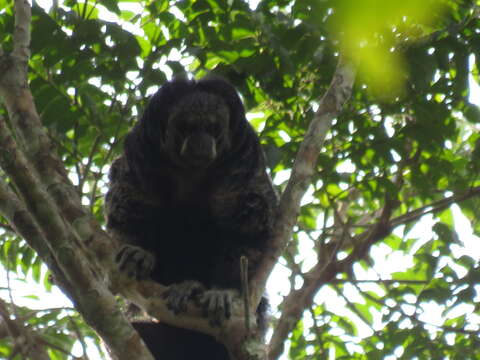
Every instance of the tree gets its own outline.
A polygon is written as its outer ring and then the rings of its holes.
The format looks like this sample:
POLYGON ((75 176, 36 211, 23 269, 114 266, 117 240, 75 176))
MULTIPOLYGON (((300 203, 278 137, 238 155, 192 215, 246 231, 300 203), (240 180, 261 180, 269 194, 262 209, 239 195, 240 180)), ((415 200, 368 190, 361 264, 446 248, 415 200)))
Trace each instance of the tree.
POLYGON ((134 301, 155 318, 221 337, 240 360, 263 355, 247 344, 241 299, 232 319, 223 329, 211 328, 192 305, 186 315, 175 316, 166 309, 159 295, 164 287, 150 282, 128 283, 117 274, 112 259, 116 246, 102 229, 102 210, 107 168, 121 148, 123 138, 151 93, 169 77, 186 71, 200 77, 211 71, 225 76, 239 91, 261 136, 271 172, 281 195, 275 236, 261 269, 249 283, 251 307, 257 302, 275 265, 287 270, 281 302, 273 317, 268 359, 277 359, 284 351, 291 359, 476 358, 480 355, 478 291, 480 270, 478 249, 471 247, 457 223, 463 220, 477 237, 480 231, 479 217, 480 111, 472 101, 473 82, 478 82, 480 54, 478 6, 475 0, 413 1, 260 0, 256 6, 245 1, 54 1, 52 6, 0 0, 0 99, 0 261, 10 280, 31 277, 49 290, 53 284, 69 296, 75 308, 34 310, 17 304, 18 297, 10 282, 2 283, 0 306, 0 356, 10 358, 67 359, 75 343, 103 350, 92 328, 106 343, 114 357, 122 359, 152 359, 120 310, 124 297, 134 301), (412 230, 421 227, 424 235, 414 236, 412 230))

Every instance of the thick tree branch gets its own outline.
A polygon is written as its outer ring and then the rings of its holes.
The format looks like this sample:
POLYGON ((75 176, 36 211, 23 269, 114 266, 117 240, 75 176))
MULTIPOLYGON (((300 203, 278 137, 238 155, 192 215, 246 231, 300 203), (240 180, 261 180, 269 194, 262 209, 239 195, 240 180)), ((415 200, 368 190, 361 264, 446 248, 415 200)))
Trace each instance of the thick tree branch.
MULTIPOLYGON (((32 169, 24 155, 19 151, 4 120, 0 118, 0 165, 9 175, 21 195, 32 218, 34 223, 25 225, 36 229, 32 231, 44 235, 33 240, 29 237, 24 238, 33 246, 40 249, 39 254, 45 253, 43 259, 49 264, 57 264, 51 270, 61 279, 59 283, 67 293, 85 318, 102 336, 115 352, 119 358, 129 359, 133 358, 144 359, 151 359, 151 355, 141 343, 138 337, 122 314, 117 309, 115 297, 108 290, 102 274, 97 271, 93 272, 87 253, 75 233, 59 214, 58 208, 48 194, 43 190, 42 185, 35 176, 37 171, 32 169), (120 339, 130 338, 131 342, 125 342, 120 339), (126 337, 118 336, 123 332, 126 337), (34 241, 41 244, 36 247, 34 241), (106 315, 99 318, 98 314, 106 315)), ((16 225, 15 203, 11 197, 1 202, 7 211, 1 210, 10 222, 16 225)), ((0 195, 8 195, 8 191, 2 186, 0 195)))
MULTIPOLYGON (((68 241, 69 235, 67 225, 60 216, 59 213, 50 197, 44 192, 42 187, 35 176, 36 174, 35 170, 31 168, 22 153, 18 150, 15 142, 4 120, 0 117, 0 165, 9 175, 22 197, 25 204, 46 237, 50 239, 49 249, 54 253, 65 247, 70 249, 72 245, 68 241)), ((60 254, 54 254, 61 258, 60 254)), ((65 257, 64 261, 68 261, 65 257)))
POLYGON ((19 200, 15 193, 11 191, 7 183, 0 178, 0 212, 8 221, 13 228, 15 232, 27 240, 29 245, 33 248, 54 272, 57 272, 58 266, 50 254, 50 251, 44 236, 37 224, 28 211, 22 201, 19 200))
MULTIPOLYGON (((151 356, 124 316, 118 311, 115 298, 108 290, 107 273, 95 262, 97 256, 108 263, 112 253, 106 245, 109 239, 83 208, 75 189, 68 179, 63 164, 58 158, 38 116, 27 81, 27 68, 29 40, 30 6, 26 0, 15 0, 15 18, 14 51, 10 54, 2 54, 0 61, 0 94, 7 108, 10 121, 16 132, 16 136, 27 157, 20 150, 4 120, 0 118, 0 164, 14 184, 22 198, 33 220, 29 225, 36 233, 41 235, 36 238, 41 245, 36 246, 30 237, 24 238, 43 253, 43 259, 50 265, 55 264, 52 270, 57 278, 64 280, 58 283, 71 298, 87 321, 91 325, 99 332, 118 358, 127 359, 151 359, 151 356), (87 256, 89 252, 96 257, 87 256)), ((17 213, 10 213, 10 221, 15 225, 17 213)), ((12 201, 4 204, 12 210, 12 201)))
POLYGON ((168 309, 163 298, 163 293, 169 288, 151 281, 131 282, 122 284, 121 292, 124 296, 139 306, 151 316, 171 325, 190 329, 210 335, 226 346, 230 353, 233 359, 239 359, 246 360, 253 359, 257 360, 266 359, 263 343, 257 337, 255 320, 254 316, 250 325, 251 334, 248 334, 247 328, 245 324, 245 311, 243 301, 236 292, 233 297, 234 301, 231 311, 231 317, 223 322, 221 326, 213 326, 209 323, 209 319, 202 314, 202 310, 191 301, 188 304, 186 311, 179 314, 174 313, 168 309), (249 344, 257 344, 248 348, 244 346, 246 340, 249 344))
POLYGON ((14 42, 14 46, 12 54, 16 61, 21 62, 26 68, 30 55, 30 51, 29 47, 30 43, 30 30, 31 8, 27 0, 15 0, 15 27, 13 36, 14 42))
POLYGON ((351 63, 341 56, 329 88, 320 101, 319 107, 311 123, 299 150, 292 169, 292 175, 281 198, 274 229, 275 232, 270 242, 270 247, 264 256, 263 261, 254 277, 250 281, 251 294, 253 299, 252 304, 258 304, 263 292, 267 279, 283 250, 290 239, 299 213, 301 200, 311 182, 315 169, 318 156, 333 121, 340 113, 343 106, 350 96, 355 77, 355 69, 351 63))
MULTIPOLYGON (((12 126, 15 131, 16 142, 4 120, 0 119, 0 164, 17 188, 28 210, 21 210, 28 217, 30 228, 38 234, 38 244, 34 245, 28 231, 20 232, 38 251, 60 280, 59 285, 67 292, 89 324, 97 330, 119 358, 130 359, 150 359, 150 356, 131 327, 117 310, 115 300, 107 288, 108 276, 103 267, 95 265, 99 258, 108 269, 112 269, 111 260, 113 242, 82 207, 77 192, 68 179, 62 162, 56 156, 51 142, 43 128, 27 84, 26 67, 11 54, 0 58, 0 68, 6 69, 0 73, 0 95, 6 104, 12 126)), ((171 324, 210 333, 220 338, 219 332, 213 331, 198 309, 193 311, 193 316, 178 317, 165 307, 160 292, 154 293, 158 297, 150 301, 141 300, 142 296, 134 291, 130 298, 137 299, 154 316, 171 324), (152 309, 151 303, 159 309, 152 309)), ((241 304, 237 315, 227 323, 228 333, 238 336, 222 336, 222 340, 237 358, 247 359, 252 357, 244 352, 243 344, 245 327, 241 304)), ((28 56, 28 37, 23 34, 28 27, 30 12, 23 7, 29 3, 18 1, 17 23, 18 53, 28 56)), ((14 225, 17 212, 12 207, 12 202, 8 201, 2 211, 10 211, 9 219, 14 225)), ((156 288, 149 282, 147 288, 156 288)), ((5 193, 9 189, 4 182, 5 193)), ((118 288, 118 282, 110 285, 118 288)))
POLYGON ((10 121, 18 143, 36 170, 37 177, 61 211, 63 217, 72 224, 80 239, 84 242, 88 242, 88 249, 95 254, 95 258, 103 259, 109 256, 107 244, 111 243, 108 237, 91 217, 88 211, 81 206, 80 198, 75 188, 68 178, 64 165, 54 151, 54 146, 43 127, 35 106, 27 81, 27 62, 29 52, 28 48, 30 37, 28 32, 30 19, 30 8, 27 1, 17 0, 15 4, 15 34, 14 53, 0 57, 0 94, 7 108, 10 121))

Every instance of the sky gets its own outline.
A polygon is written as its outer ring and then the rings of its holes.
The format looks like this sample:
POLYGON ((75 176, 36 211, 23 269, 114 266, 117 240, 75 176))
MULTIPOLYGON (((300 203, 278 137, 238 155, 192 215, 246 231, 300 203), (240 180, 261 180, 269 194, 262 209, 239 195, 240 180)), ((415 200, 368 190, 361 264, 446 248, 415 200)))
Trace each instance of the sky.
MULTIPOLYGON (((5 289, 7 284, 0 280, 0 296, 10 302, 10 295, 16 304, 27 306, 33 309, 61 307, 72 307, 71 303, 59 289, 54 286, 51 292, 46 292, 41 284, 37 284, 31 277, 25 281, 15 280, 13 274, 10 273, 12 292, 8 293, 5 289), (35 300, 28 297, 34 293, 41 300, 35 300)), ((378 275, 383 279, 389 279, 391 273, 405 270, 411 263, 411 258, 380 244, 372 249, 372 255, 376 260, 376 269, 367 271, 359 266, 355 268, 357 277, 363 279, 377 279, 378 275)), ((468 255, 479 261, 480 257, 480 239, 474 235, 470 223, 462 214, 458 206, 454 205, 452 209, 454 215, 455 229, 464 245, 456 244, 452 245, 452 250, 455 256, 468 255)), ((267 292, 271 301, 273 315, 285 295, 289 294, 289 270, 280 263, 276 266, 267 286, 267 292)), ((317 303, 325 303, 328 308, 334 309, 338 313, 352 318, 352 314, 343 307, 345 301, 337 296, 332 290, 324 287, 317 295, 315 299, 317 303)), ((420 238, 420 242, 429 240, 433 237, 432 228, 434 222, 433 217, 429 215, 424 217, 409 233, 408 238, 420 238)), ((301 254, 307 254, 303 259, 305 269, 313 265, 317 258, 313 254, 313 243, 304 237, 301 241, 301 254)), ((434 324, 439 323, 439 308, 433 305, 429 309, 425 309, 422 318, 429 323, 434 324)), ((470 76, 470 102, 480 106, 480 87, 470 76)), ((371 336, 372 330, 360 321, 355 319, 360 331, 359 337, 371 336)), ((360 299, 355 288, 346 286, 346 296, 352 299, 360 299)), ((374 313, 375 322, 374 328, 382 329, 381 313, 374 313)), ((462 313, 471 313, 472 309, 465 307, 456 309, 455 317, 462 313)), ((278 183, 283 182, 289 173, 285 173, 274 180, 278 183)), ((7 272, 0 266, 0 279, 7 279, 7 272)), ((76 355, 80 355, 80 345, 73 350, 76 355)), ((39 4, 50 4, 49 0, 40 0, 39 4)), ((305 325, 312 321, 306 314, 305 325)), ((95 353, 91 353, 93 359, 99 358, 95 353)), ((308 195, 304 199, 305 203, 310 201, 308 195)), ((476 322, 480 323, 480 319, 477 315, 476 322)), ((465 269, 457 269, 460 274, 465 269)), ((373 284, 372 289, 379 290, 373 284)), ((474 60, 472 55, 471 59, 472 65, 474 60)), ((287 359, 286 354, 281 359, 287 359)))

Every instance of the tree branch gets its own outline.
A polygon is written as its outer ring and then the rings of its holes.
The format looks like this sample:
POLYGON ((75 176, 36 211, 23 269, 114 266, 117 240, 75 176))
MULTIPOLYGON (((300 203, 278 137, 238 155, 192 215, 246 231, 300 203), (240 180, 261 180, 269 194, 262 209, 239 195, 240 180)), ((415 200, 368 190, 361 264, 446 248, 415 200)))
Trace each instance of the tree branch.
POLYGON ((13 227, 8 224, 2 223, 0 223, 0 228, 8 232, 15 232, 13 228, 13 227))
POLYGON ((0 298, 0 317, 5 325, 8 333, 13 340, 15 345, 23 356, 27 357, 33 360, 49 360, 50 358, 47 353, 46 350, 39 341, 36 341, 36 335, 30 330, 18 319, 11 319, 7 304, 0 298))
MULTIPOLYGON (((115 297, 108 291, 107 274, 104 268, 97 265, 97 257, 108 264, 111 259, 111 248, 113 243, 81 205, 80 198, 68 178, 63 164, 53 151, 53 147, 40 121, 27 81, 27 64, 29 52, 29 28, 31 12, 29 3, 25 0, 15 0, 15 20, 14 51, 10 54, 2 54, 0 61, 0 94, 6 106, 17 139, 27 156, 20 150, 4 120, 0 118, 0 164, 17 188, 30 214, 24 215, 30 222, 24 226, 33 230, 39 236, 34 239, 28 237, 29 232, 25 231, 25 240, 40 249, 39 253, 47 264, 54 265, 51 269, 60 281, 59 285, 69 295, 84 318, 98 331, 117 357, 123 359, 151 359, 152 357, 125 317, 118 311, 115 297)), ((5 215, 15 227, 18 214, 14 210, 13 201, 8 201, 3 203, 10 214, 5 215)), ((9 190, 3 186, 2 190, 9 190)))
MULTIPOLYGON (((69 180, 63 164, 53 151, 54 147, 43 128, 27 84, 26 68, 10 55, 0 58, 0 81, 0 94, 6 105, 10 121, 15 132, 16 142, 4 119, 0 119, 0 164, 14 184, 25 203, 23 214, 28 218, 30 226, 38 236, 36 248, 58 278, 64 280, 58 283, 71 298, 82 315, 99 333, 118 357, 124 359, 152 359, 150 355, 138 336, 117 308, 115 298, 107 289, 109 276, 105 270, 114 270, 112 258, 114 243, 83 208, 76 190, 69 180), (103 266, 98 266, 97 259, 103 262, 103 266)), ((165 307, 160 293, 155 293, 159 298, 143 302, 151 314, 173 325, 194 329, 208 333, 209 324, 199 312, 192 321, 189 317, 178 317, 165 307), (154 304, 160 311, 152 310, 149 304, 154 304)), ((23 55, 29 54, 23 50, 30 40, 23 33, 30 14, 27 2, 17 1, 18 14, 18 36, 20 43, 16 47, 23 55)), ((232 353, 242 354, 244 336, 232 337, 223 336, 221 341, 227 344, 232 353)), ((228 323, 229 333, 238 335, 245 331, 242 308, 239 316, 228 323)), ((16 226, 17 209, 12 209, 12 201, 4 203, 7 218, 16 226)), ((34 244, 29 232, 23 229, 21 233, 29 243, 34 244)), ((141 298, 140 294, 133 292, 132 298, 141 298)), ((6 195, 8 187, 4 185, 3 189, 6 195)), ((115 281, 116 273, 109 280, 115 281)), ((148 282, 148 288, 156 288, 148 282)), ((117 283, 110 283, 113 288, 117 283)))
POLYGON ((50 250, 49 250, 43 234, 23 203, 10 189, 7 183, 0 178, 0 212, 9 222, 15 232, 27 240, 28 244, 34 249, 47 264, 51 269, 58 269, 58 266, 54 260, 50 255, 50 250))
POLYGON ((81 201, 76 189, 68 178, 63 162, 59 159, 54 150, 54 146, 43 127, 35 106, 31 92, 28 85, 27 69, 25 59, 28 54, 28 48, 30 37, 28 33, 30 18, 30 8, 27 0, 15 0, 15 36, 14 53, 0 57, 0 95, 5 103, 18 144, 36 171, 37 177, 45 190, 52 198, 60 210, 64 218, 72 225, 80 240, 88 244, 88 248, 95 256, 91 258, 106 259, 110 255, 107 251, 111 242, 109 238, 92 218, 89 212, 81 206, 81 201))
POLYGON ((44 260, 50 265, 54 265, 51 269, 59 280, 61 287, 71 298, 88 323, 94 327, 120 358, 129 359, 133 358, 142 359, 151 359, 151 355, 141 343, 140 339, 124 316, 118 311, 115 298, 108 290, 102 272, 93 272, 90 263, 90 258, 75 233, 59 214, 58 208, 47 193, 43 189, 42 185, 35 176, 36 172, 30 165, 25 157, 18 149, 9 129, 4 120, 0 117, 0 165, 13 181, 29 211, 17 214, 18 203, 14 200, 3 182, 0 188, 0 208, 5 217, 15 226, 17 216, 22 215, 32 222, 24 225, 39 236, 33 239, 29 237, 30 233, 23 233, 27 242, 37 249, 44 260), (130 341, 122 341, 128 337, 130 341), (98 314, 106 315, 99 318, 98 314))
MULTIPOLYGON (((475 187, 462 194, 456 194, 417 209, 393 219, 389 219, 396 204, 390 200, 387 201, 375 226, 354 237, 351 242, 356 245, 354 249, 344 260, 336 261, 336 251, 340 249, 335 246, 335 242, 329 244, 323 249, 330 255, 321 255, 324 259, 328 257, 328 262, 320 261, 308 272, 304 276, 304 284, 300 289, 292 291, 284 300, 282 304, 283 311, 272 336, 269 346, 269 359, 277 359, 283 351, 285 340, 296 325, 306 308, 310 307, 315 296, 321 287, 329 283, 336 283, 344 281, 335 279, 337 275, 346 271, 352 267, 355 262, 366 257, 373 245, 386 237, 397 227, 418 219, 426 214, 441 211, 456 203, 467 200, 480 194, 480 187, 475 187)), ((395 283, 400 281, 394 280, 375 280, 375 282, 387 283, 391 282, 395 283)), ((417 283, 412 279, 409 283, 417 283)), ((418 283, 425 283, 425 280, 418 283)))
POLYGON ((14 47, 12 53, 12 57, 14 57, 15 61, 21 62, 26 68, 30 55, 30 51, 29 47, 30 43, 30 29, 31 9, 29 4, 27 0, 15 0, 15 26, 13 35, 14 47))
POLYGON ((480 195, 480 186, 474 187, 463 193, 453 195, 439 200, 399 216, 391 220, 391 226, 395 227, 409 223, 413 221, 417 220, 423 216, 431 213, 435 213, 446 209, 453 204, 461 202, 480 195))
POLYGON ((290 239, 299 213, 301 200, 311 182, 315 169, 318 156, 333 121, 340 113, 343 106, 350 96, 355 77, 355 69, 353 65, 341 56, 329 88, 320 101, 319 107, 313 119, 297 154, 292 170, 292 174, 285 190, 281 197, 274 228, 274 234, 257 272, 250 282, 251 295, 253 299, 252 304, 258 304, 264 290, 267 279, 283 250, 290 239))
POLYGON ((250 328, 251 333, 249 335, 245 323, 245 314, 244 305, 241 297, 236 294, 232 297, 234 301, 231 310, 231 317, 222 322, 221 326, 212 326, 207 318, 202 314, 202 309, 197 306, 194 301, 188 301, 186 310, 180 314, 176 314, 168 309, 163 297, 163 293, 169 288, 165 286, 152 281, 138 281, 130 281, 123 283, 120 290, 121 294, 139 306, 151 316, 165 323, 175 326, 194 330, 212 336, 227 347, 233 359, 239 359, 246 360, 253 359, 257 360, 262 359, 266 359, 263 346, 253 347, 247 347, 243 346, 245 342, 253 342, 258 341, 256 331, 255 317, 252 317, 250 328))

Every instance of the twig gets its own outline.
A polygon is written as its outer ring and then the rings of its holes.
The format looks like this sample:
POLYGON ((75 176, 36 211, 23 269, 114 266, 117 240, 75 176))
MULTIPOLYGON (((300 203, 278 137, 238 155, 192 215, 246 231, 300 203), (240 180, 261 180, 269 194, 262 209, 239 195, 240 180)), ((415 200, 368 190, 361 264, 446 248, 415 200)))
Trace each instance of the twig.
POLYGON ((375 330, 372 325, 364 315, 358 310, 356 305, 345 296, 345 293, 340 289, 336 286, 333 286, 333 288, 337 294, 338 295, 343 298, 346 303, 347 303, 347 307, 367 326, 374 332, 375 330))
POLYGON ((334 284, 348 283, 355 284, 369 283, 380 284, 390 285, 393 284, 405 284, 424 285, 429 283, 431 281, 425 280, 409 280, 381 279, 374 280, 366 279, 334 279, 329 283, 334 284))
MULTIPOLYGON (((56 350, 64 354, 73 359, 80 359, 77 357, 72 355, 71 353, 60 346, 46 340, 39 335, 36 335, 35 337, 37 342, 51 348, 56 350)), ((83 360, 84 358, 82 357, 81 359, 83 360)))
POLYGON ((0 298, 0 317, 3 321, 9 334, 18 348, 21 354, 33 360, 48 360, 50 359, 44 347, 39 345, 41 344, 35 340, 36 337, 34 333, 27 328, 17 317, 15 319, 11 319, 7 304, 0 298))
POLYGON ((81 331, 78 326, 74 319, 73 319, 71 315, 67 315, 70 323, 71 323, 74 332, 77 338, 81 345, 83 353, 82 356, 85 360, 88 360, 89 358, 87 354, 87 346, 83 337, 81 331))
POLYGON ((476 186, 463 193, 453 195, 431 203, 416 209, 392 219, 390 223, 391 226, 394 227, 400 226, 416 220, 425 215, 438 212, 447 208, 453 204, 467 200, 476 196, 480 195, 480 186, 476 186))
POLYGON ((6 231, 11 232, 15 232, 12 226, 8 224, 2 223, 0 223, 0 228, 4 229, 6 231))
POLYGON ((251 334, 250 321, 250 299, 249 295, 248 272, 248 258, 245 256, 241 256, 240 260, 241 274, 242 298, 243 296, 245 315, 245 325, 247 337, 251 334))
POLYGON ((84 168, 83 171, 78 173, 79 177, 79 181, 78 188, 82 195, 83 193, 83 187, 85 183, 91 168, 93 162, 93 158, 96 152, 102 136, 102 134, 98 134, 95 138, 89 154, 88 157, 87 163, 84 168))

